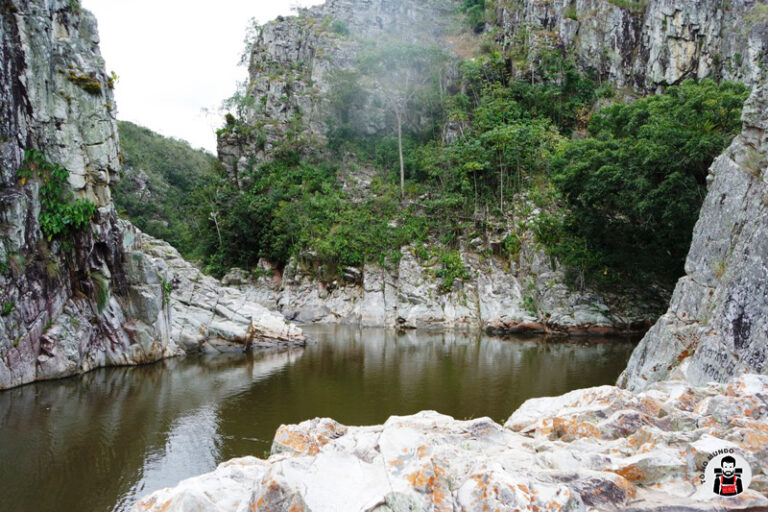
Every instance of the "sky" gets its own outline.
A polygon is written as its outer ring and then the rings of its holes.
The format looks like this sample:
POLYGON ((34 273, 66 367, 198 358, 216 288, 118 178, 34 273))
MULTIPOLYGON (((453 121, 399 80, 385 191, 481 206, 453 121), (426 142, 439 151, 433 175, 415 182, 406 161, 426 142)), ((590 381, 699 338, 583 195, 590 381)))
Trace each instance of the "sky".
POLYGON ((119 119, 137 123, 164 135, 186 140, 195 148, 203 148, 215 153, 216 145, 215 130, 222 126, 221 103, 235 92, 237 83, 246 79, 246 67, 238 65, 245 46, 244 41, 251 18, 263 23, 281 15, 291 14, 293 7, 320 4, 323 0, 219 0, 215 1, 185 0, 81 0, 82 6, 94 13, 98 20, 102 55, 105 59, 107 73, 115 72, 119 77, 115 90, 119 119))

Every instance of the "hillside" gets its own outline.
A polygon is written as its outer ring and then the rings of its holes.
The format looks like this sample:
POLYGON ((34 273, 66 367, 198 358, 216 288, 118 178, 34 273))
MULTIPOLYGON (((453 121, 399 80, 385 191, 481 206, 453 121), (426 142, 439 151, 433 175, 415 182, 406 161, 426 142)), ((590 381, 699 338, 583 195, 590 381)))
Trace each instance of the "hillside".
POLYGON ((737 82, 754 83, 762 78, 761 57, 738 55, 739 45, 762 52, 763 10, 732 4, 712 19, 702 10, 648 5, 646 18, 664 23, 643 26, 637 7, 604 1, 584 2, 567 10, 561 1, 540 12, 509 3, 387 0, 368 4, 334 0, 260 26, 248 48, 250 80, 228 103, 231 109, 219 134, 220 185, 207 200, 200 240, 208 271, 221 275, 238 268, 230 281, 257 288, 258 301, 298 320, 393 325, 474 325, 501 330, 607 331, 644 329, 654 321, 682 270, 693 227, 706 192, 706 170, 739 131, 739 114, 749 89, 737 82), (750 19, 750 29, 720 40, 703 39, 743 15, 750 19), (497 286, 485 286, 483 277, 497 270, 497 286), (631 34, 618 45, 617 26, 631 34), (363 311, 370 302, 380 311, 372 317, 363 311))
POLYGON ((164 137, 148 129, 126 121, 118 121, 118 128, 123 161, 121 180, 113 187, 114 201, 118 214, 149 235, 166 240, 185 255, 193 255, 196 246, 195 238, 199 228, 197 212, 199 206, 195 200, 196 193, 205 186, 207 177, 214 171, 217 161, 214 156, 202 150, 194 149, 185 141, 164 137))

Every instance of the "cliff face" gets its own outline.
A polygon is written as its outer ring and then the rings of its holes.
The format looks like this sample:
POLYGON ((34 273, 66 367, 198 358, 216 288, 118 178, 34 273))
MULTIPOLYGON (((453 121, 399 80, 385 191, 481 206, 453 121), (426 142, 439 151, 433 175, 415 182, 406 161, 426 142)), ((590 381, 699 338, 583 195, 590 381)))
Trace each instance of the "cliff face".
POLYGON ((768 227, 768 89, 761 87, 754 91, 743 111, 743 131, 711 167, 709 191, 701 211, 686 264, 686 274, 678 283, 668 311, 650 331, 633 354, 627 369, 620 379, 620 384, 631 389, 641 389, 653 382, 680 375, 695 383, 722 381, 745 372, 768 373, 768 227))
POLYGON ((365 265, 363 269, 346 268, 343 276, 328 283, 320 281, 312 267, 294 258, 282 272, 262 262, 262 275, 256 278, 239 269, 234 269, 223 278, 223 282, 241 289, 252 301, 281 313, 296 323, 337 323, 362 326, 417 328, 478 328, 497 333, 524 332, 546 332, 579 335, 600 335, 646 331, 663 309, 667 296, 661 291, 654 296, 619 295, 569 289, 562 268, 552 268, 551 261, 532 240, 524 240, 516 259, 490 256, 488 247, 477 238, 475 247, 467 243, 460 252, 468 276, 464 279, 455 281, 450 290, 445 290, 441 279, 435 276, 440 267, 438 258, 419 260, 413 247, 405 247, 395 269, 373 264, 365 265))
MULTIPOLYGON (((230 125, 223 130, 218 141, 219 158, 234 178, 251 162, 260 162, 268 158, 289 132, 310 142, 316 147, 321 147, 325 140, 329 112, 328 95, 337 73, 357 66, 359 56, 371 41, 408 41, 428 45, 437 43, 446 33, 456 14, 454 1, 428 0, 416 2, 404 0, 329 0, 320 6, 299 10, 298 16, 280 17, 259 29, 249 51, 249 80, 246 91, 246 99, 242 107, 243 125, 230 125)), ((349 123, 360 133, 375 135, 387 128, 386 112, 373 89, 362 106, 353 113, 349 123)))
MULTIPOLYGON (((764 79, 768 58, 768 11, 761 2, 746 0, 727 2, 717 0, 653 0, 646 2, 612 2, 608 0, 552 0, 548 1, 501 2, 496 12, 497 39, 505 48, 523 43, 538 50, 550 48, 566 49, 576 56, 582 68, 593 71, 598 78, 621 87, 627 87, 643 92, 653 92, 665 84, 675 84, 687 78, 718 78, 756 85, 764 79)), ((526 64, 520 64, 521 72, 526 72, 526 64)))
MULTIPOLYGON (((279 315, 263 313, 233 317, 228 331, 210 336, 205 327, 219 318, 212 310, 219 304, 203 305, 204 313, 192 307, 176 308, 172 322, 170 304, 176 304, 180 292, 171 290, 176 274, 168 272, 164 259, 146 255, 134 234, 124 238, 125 225, 119 224, 110 196, 110 184, 119 172, 120 160, 113 93, 114 78, 106 74, 99 50, 96 20, 74 0, 4 0, 0 5, 0 273, 0 389, 33 381, 73 375, 101 366, 145 363, 182 352, 174 341, 180 339, 181 328, 171 328, 197 318, 201 329, 194 350, 215 339, 241 349, 266 333, 301 342, 301 331, 291 330, 279 315), (61 236, 46 236, 41 226, 42 213, 50 206, 43 202, 43 187, 52 180, 36 171, 29 176, 19 175, 21 169, 29 164, 29 150, 70 171, 63 188, 62 203, 76 199, 91 201, 96 209, 84 229, 74 229, 61 236), (267 319, 270 328, 261 329, 261 321, 267 319)), ((215 281, 207 284, 219 295, 228 296, 215 281)))
POLYGON ((124 247, 108 188, 119 168, 117 130, 113 110, 112 80, 106 73, 99 53, 96 20, 75 2, 62 0, 50 2, 36 1, 3 1, 0 36, 0 193, 2 224, 0 231, 0 292, 4 309, 0 321, 0 389, 36 380, 60 377, 108 364, 129 364, 155 360, 176 351, 168 334, 168 312, 161 295, 162 270, 151 265, 144 256, 124 247), (46 239, 41 230, 41 178, 20 179, 17 173, 23 165, 26 150, 35 150, 69 170, 68 185, 76 198, 89 200, 98 208, 87 228, 76 232, 71 239, 46 239))

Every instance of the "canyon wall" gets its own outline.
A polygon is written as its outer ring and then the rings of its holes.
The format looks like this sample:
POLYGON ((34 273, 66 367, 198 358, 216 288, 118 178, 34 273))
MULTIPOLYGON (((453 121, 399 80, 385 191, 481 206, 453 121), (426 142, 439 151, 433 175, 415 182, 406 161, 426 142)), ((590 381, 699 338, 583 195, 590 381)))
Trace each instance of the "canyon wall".
POLYGON ((765 374, 768 370, 768 225, 768 89, 763 86, 754 91, 743 109, 743 131, 710 168, 708 194, 701 211, 686 263, 686 274, 678 282, 668 311, 649 332, 635 351, 619 383, 631 389, 642 389, 654 382, 677 375, 695 383, 722 381, 745 372, 765 374))
MULTIPOLYGON (((562 49, 575 55, 581 68, 592 73, 602 81, 641 92, 657 92, 662 86, 676 84, 687 78, 710 78, 737 81, 753 86, 764 81, 768 59, 768 10, 763 3, 753 0, 722 1, 718 0, 651 0, 646 2, 598 0, 528 0, 523 2, 499 1, 494 22, 496 40, 506 48, 522 44, 537 49, 562 49)), ((518 62, 519 71, 525 73, 529 64, 518 62)))
MULTIPOLYGON (((100 52, 96 20, 74 0, 4 0, 0 5, 0 265, 0 390, 33 381, 74 375, 101 366, 145 363, 180 353, 181 323, 202 316, 192 307, 176 307, 181 291, 173 289, 173 282, 182 282, 161 258, 145 254, 127 225, 119 223, 111 198, 110 183, 119 177, 120 157, 113 91, 116 77, 106 72, 100 52), (81 227, 61 207, 76 200, 87 201, 95 208, 81 227), (51 198, 45 195, 64 168, 69 171, 61 191, 51 198), (56 234, 49 225, 52 220, 65 226, 56 234), (46 164, 55 167, 56 171, 44 170, 46 164)), ((212 332, 206 327, 218 321, 217 304, 210 304, 204 320, 198 320, 197 346, 184 348, 197 350, 213 339, 239 348, 260 341, 265 333, 291 341, 304 342, 300 331, 286 324, 280 315, 263 313, 243 314, 228 319, 241 328, 212 332), (266 327, 259 322, 268 318, 266 327)), ((208 288, 221 290, 215 280, 208 288)))
POLYGON ((169 316, 161 295, 162 268, 157 268, 141 254, 123 247, 122 236, 111 200, 109 183, 116 178, 120 164, 113 92, 114 79, 105 72, 98 46, 99 41, 95 19, 74 1, 3 1, 0 62, 0 195, 2 222, 0 229, 0 291, 3 310, 0 319, 0 389, 36 380, 65 376, 109 364, 129 364, 152 361, 177 351, 169 336, 169 316), (70 172, 64 188, 71 190, 75 198, 92 202, 97 209, 86 229, 74 231, 71 237, 47 239, 40 226, 41 209, 46 208, 40 194, 47 178, 19 176, 28 150, 39 151, 49 162, 61 165, 70 172))

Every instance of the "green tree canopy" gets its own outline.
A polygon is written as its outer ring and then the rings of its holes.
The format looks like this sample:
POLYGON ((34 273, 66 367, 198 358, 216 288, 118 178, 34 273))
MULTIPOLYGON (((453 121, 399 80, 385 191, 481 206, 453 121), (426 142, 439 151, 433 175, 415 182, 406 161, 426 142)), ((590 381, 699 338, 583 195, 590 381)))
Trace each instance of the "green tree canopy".
POLYGON ((563 196, 568 208, 566 227, 571 236, 581 238, 592 254, 590 265, 598 262, 612 270, 628 275, 643 271, 671 281, 680 275, 701 204, 706 193, 706 176, 712 161, 723 151, 740 127, 740 111, 748 93, 743 85, 705 80, 699 83, 690 80, 669 89, 663 94, 641 99, 631 104, 611 106, 593 115, 589 124, 589 138, 567 142, 553 164, 553 181, 563 196))

